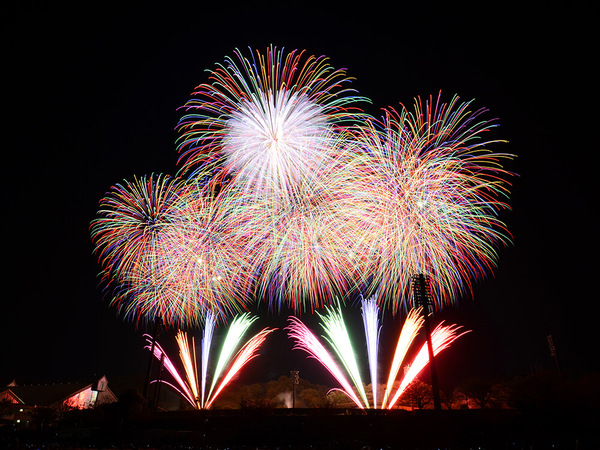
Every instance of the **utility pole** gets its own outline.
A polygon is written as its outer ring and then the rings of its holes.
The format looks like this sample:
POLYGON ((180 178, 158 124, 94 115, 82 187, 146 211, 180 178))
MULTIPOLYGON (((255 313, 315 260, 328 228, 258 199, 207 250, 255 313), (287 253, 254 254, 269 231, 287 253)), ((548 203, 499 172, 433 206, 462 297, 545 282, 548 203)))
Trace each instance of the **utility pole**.
POLYGON ((155 392, 155 397, 154 410, 158 410, 160 398, 160 392, 162 376, 164 365, 164 357, 165 357, 164 353, 162 353, 159 365, 158 374, 156 382, 157 384, 155 392))
POLYGON ((555 346, 553 339, 553 337, 550 333, 547 337, 547 339, 551 356, 554 358, 557 370, 558 375, 560 378, 561 374, 560 367, 555 346))
POLYGON ((152 343, 150 351, 150 357, 147 371, 144 386, 144 391, 143 395, 144 399, 144 406, 147 406, 150 382, 150 380, 153 364, 154 359, 154 355, 156 344, 160 330, 160 321, 157 316, 155 319, 155 327, 154 332, 152 336, 152 343))
POLYGON ((431 296, 429 290, 429 280, 427 276, 423 274, 420 274, 413 277, 413 290, 414 300, 416 304, 422 307, 422 311, 428 351, 430 372, 434 405, 434 409, 438 411, 441 410, 441 403, 435 360, 431 338, 431 329, 429 321, 431 296))
POLYGON ((296 396, 297 386, 299 383, 299 371, 297 370, 294 370, 290 371, 293 388, 293 397, 292 408, 295 409, 295 404, 296 396))

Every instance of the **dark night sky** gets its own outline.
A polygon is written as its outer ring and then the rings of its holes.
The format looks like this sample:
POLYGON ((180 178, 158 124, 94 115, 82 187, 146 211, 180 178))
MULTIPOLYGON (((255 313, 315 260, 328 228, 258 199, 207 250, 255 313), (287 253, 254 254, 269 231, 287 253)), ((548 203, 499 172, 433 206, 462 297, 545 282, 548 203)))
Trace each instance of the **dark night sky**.
MULTIPOLYGON (((3 273, 0 381, 35 382, 77 380, 92 373, 105 373, 109 379, 146 371, 147 354, 142 351, 142 330, 122 321, 101 297, 88 229, 99 201, 113 184, 152 172, 173 174, 176 169, 175 128, 182 106, 196 85, 207 80, 205 72, 237 48, 265 49, 269 44, 329 56, 333 67, 345 67, 356 80, 354 87, 373 101, 372 114, 378 115, 379 108, 412 102, 415 96, 436 95, 440 89, 447 100, 454 94, 490 110, 488 117, 499 117, 498 136, 510 142, 495 149, 519 156, 509 167, 520 175, 515 179, 510 211, 502 215, 514 236, 514 245, 501 251, 496 275, 477 284, 474 299, 466 299, 439 315, 472 330, 441 359, 443 376, 452 381, 475 375, 525 375, 536 362, 552 368, 546 337, 553 334, 563 370, 575 376, 600 369, 594 344, 595 304, 592 289, 595 280, 597 232, 592 194, 592 156, 598 149, 593 126, 597 126, 596 87, 592 65, 597 58, 598 41, 592 23, 598 11, 574 6, 528 10, 503 8, 482 10, 405 6, 393 11, 370 1, 357 8, 341 3, 329 9, 322 4, 273 2, 245 7, 216 2, 208 9, 199 2, 175 7, 157 6, 72 7, 25 2, 3 14, 3 144, 5 266, 3 273)), ((284 332, 276 333, 251 375, 266 381, 299 366, 302 376, 312 370, 303 353, 291 352, 284 332)), ((261 325, 282 326, 286 317, 262 314, 261 325)), ((385 317, 389 329, 398 321, 385 317)))

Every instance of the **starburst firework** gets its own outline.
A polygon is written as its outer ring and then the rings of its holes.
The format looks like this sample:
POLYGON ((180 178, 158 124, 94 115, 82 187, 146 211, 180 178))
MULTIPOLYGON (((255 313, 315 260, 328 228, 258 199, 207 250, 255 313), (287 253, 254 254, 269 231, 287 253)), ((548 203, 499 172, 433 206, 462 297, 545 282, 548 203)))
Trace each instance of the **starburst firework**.
POLYGON ((199 85, 184 107, 186 111, 178 126, 180 133, 178 148, 183 171, 193 177, 211 177, 218 173, 230 175, 243 190, 256 196, 277 194, 292 198, 297 187, 318 176, 320 170, 334 160, 339 127, 346 123, 354 123, 365 115, 356 106, 366 99, 355 96, 353 91, 344 87, 350 80, 342 69, 334 69, 325 57, 305 56, 305 52, 290 52, 269 48, 265 55, 257 51, 256 56, 245 57, 237 50, 234 58, 228 58, 208 75, 210 82, 199 85))

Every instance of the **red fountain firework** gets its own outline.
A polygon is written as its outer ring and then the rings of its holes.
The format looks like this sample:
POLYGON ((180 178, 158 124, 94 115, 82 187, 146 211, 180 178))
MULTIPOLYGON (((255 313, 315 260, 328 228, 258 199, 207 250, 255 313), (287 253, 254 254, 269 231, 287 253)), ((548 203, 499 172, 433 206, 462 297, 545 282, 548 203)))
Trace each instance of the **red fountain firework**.
MULTIPOLYGON (((393 387, 408 351, 422 325, 419 309, 410 311, 401 331, 386 385, 383 399, 380 406, 377 402, 378 381, 375 374, 371 381, 373 404, 369 403, 359 372, 354 349, 351 343, 345 323, 339 309, 327 308, 327 314, 321 316, 323 327, 327 335, 326 339, 337 356, 338 362, 309 328, 294 316, 289 318, 288 334, 296 343, 294 348, 303 350, 316 360, 331 373, 341 386, 338 390, 347 395, 360 409, 373 408, 392 409, 407 387, 418 375, 428 363, 428 355, 426 344, 422 345, 416 356, 408 363, 409 369, 404 375, 398 388, 394 392, 393 387), (339 366, 339 360, 346 371, 339 366)), ((438 354, 467 332, 459 332, 460 326, 439 324, 432 334, 434 355, 438 354)), ((379 331, 378 320, 373 320, 372 313, 377 310, 375 297, 363 300, 363 322, 365 326, 365 334, 370 341, 379 331)), ((372 342, 367 341, 369 360, 372 377, 374 372, 372 365, 377 365, 377 349, 372 347, 372 342)))

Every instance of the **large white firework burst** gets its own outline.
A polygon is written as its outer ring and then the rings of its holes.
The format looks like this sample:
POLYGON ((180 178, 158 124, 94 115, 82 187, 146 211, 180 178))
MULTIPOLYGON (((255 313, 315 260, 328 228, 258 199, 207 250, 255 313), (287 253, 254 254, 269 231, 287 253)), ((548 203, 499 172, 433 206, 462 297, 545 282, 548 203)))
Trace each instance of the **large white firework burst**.
POLYGON ((331 144, 340 138, 335 135, 343 126, 359 122, 365 115, 357 106, 364 98, 356 97, 353 91, 342 86, 351 81, 342 70, 331 67, 325 57, 304 56, 304 52, 287 52, 269 48, 265 54, 247 57, 236 51, 236 59, 226 58, 226 64, 217 66, 210 76, 211 83, 200 84, 184 107, 187 112, 179 122, 178 150, 181 154, 182 171, 193 177, 222 180, 230 177, 245 191, 258 196, 282 195, 285 199, 293 196, 297 188, 317 176, 324 161, 334 157, 331 144))

